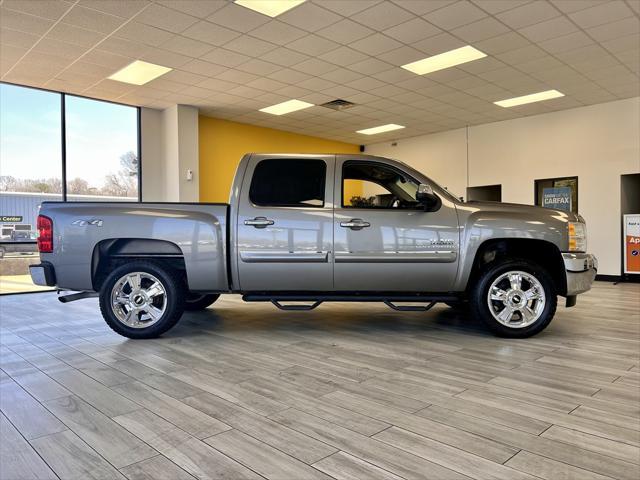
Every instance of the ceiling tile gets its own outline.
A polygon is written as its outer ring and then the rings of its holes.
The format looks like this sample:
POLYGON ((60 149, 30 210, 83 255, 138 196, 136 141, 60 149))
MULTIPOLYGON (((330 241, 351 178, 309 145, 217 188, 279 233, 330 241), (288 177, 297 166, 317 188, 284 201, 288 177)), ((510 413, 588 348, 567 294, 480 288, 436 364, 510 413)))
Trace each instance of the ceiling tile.
POLYGON ((248 35, 243 35, 225 44, 225 49, 229 50, 253 57, 257 57, 262 55, 273 49, 277 48, 277 45, 263 40, 252 37, 248 35))
MULTIPOLYGON (((213 13, 229 3, 225 0, 205 0, 207 1, 199 0, 154 0, 158 3, 164 6, 199 18, 203 18, 213 13)), ((105 0, 97 0, 102 2, 105 0)), ((128 2, 130 0, 124 0, 128 2)))
POLYGON ((417 15, 423 15, 435 10, 442 8, 454 3, 456 0, 431 0, 427 1, 423 0, 391 0, 397 5, 417 15))
POLYGON ((153 48, 139 58, 142 60, 171 68, 178 68, 190 61, 190 57, 159 48, 153 48))
POLYGON ((230 4, 218 10, 211 15, 207 17, 207 20, 222 26, 241 32, 248 32, 253 29, 268 22, 271 18, 231 2, 230 4))
POLYGON ((319 75, 324 73, 329 72, 338 68, 338 66, 316 58, 312 58, 292 66, 292 68, 312 75, 319 75))
POLYGON ((521 6, 535 0, 472 0, 474 4, 491 14, 495 14, 521 6))
POLYGON ((215 47, 209 44, 178 35, 175 35, 174 37, 162 45, 161 47, 169 51, 192 57, 199 57, 213 50, 215 47))
POLYGON ((308 34, 305 31, 277 20, 274 20, 252 30, 250 34, 255 37, 277 44, 282 45, 292 42, 308 34))
POLYGON ((50 38, 88 47, 94 45, 105 36, 100 33, 63 23, 58 23, 48 32, 45 38, 50 38))
POLYGON ((288 67, 309 59, 307 55, 285 48, 280 47, 270 51, 260 56, 260 58, 266 61, 279 65, 288 67))
POLYGON ((206 21, 199 21, 192 25, 183 32, 182 33, 183 36, 187 37, 217 46, 221 46, 229 41, 234 39, 241 35, 241 33, 229 29, 206 21))
POLYGON ((337 65, 344 66, 349 66, 366 59, 367 55, 359 52, 348 47, 343 46, 319 56, 318 58, 337 65))
POLYGON ((376 58, 369 58, 362 61, 351 64, 348 68, 356 72, 361 73, 367 75, 371 75, 390 70, 390 69, 394 69, 394 66, 386 62, 381 61, 376 58))
POLYGON ((359 51, 375 57, 375 56, 393 49, 399 48, 403 44, 391 38, 380 33, 376 33, 368 37, 349 44, 350 47, 359 51))
POLYGON ((594 43, 591 38, 581 31, 578 31, 567 35, 540 42, 539 46, 544 49, 553 54, 567 51, 594 43))
POLYGON ((180 33, 198 21, 195 17, 173 10, 157 4, 152 4, 146 8, 136 16, 136 20, 144 24, 159 28, 176 33, 180 33))
POLYGON ((624 19, 590 28, 587 31, 591 37, 600 42, 611 39, 633 34, 640 32, 640 19, 634 16, 632 16, 624 19))
POLYGON ((181 66, 180 69, 188 72, 209 77, 213 77, 221 73, 227 69, 227 67, 198 59, 194 59, 181 66))
POLYGON ((200 59, 209 62, 231 68, 236 67, 241 64, 249 61, 252 58, 242 54, 221 48, 216 48, 216 49, 200 57, 200 59))
POLYGON ((125 18, 130 17, 136 14, 144 8, 149 6, 150 2, 146 0, 80 0, 79 5, 113 15, 119 16, 125 18))
POLYGON ((237 66, 236 69, 246 72, 261 76, 268 75, 277 71, 281 69, 282 67, 269 62, 264 61, 256 58, 237 66))
POLYGON ((384 0, 312 0, 317 4, 334 12, 344 16, 350 16, 375 5, 382 2, 384 0))
POLYGON ((121 26, 124 22, 123 18, 100 12, 77 5, 72 8, 70 12, 65 15, 63 19, 64 23, 66 23, 87 29, 96 31, 102 33, 111 33, 117 28, 121 26))
POLYGON ((317 34, 329 39, 343 44, 347 44, 358 40, 374 33, 374 31, 349 19, 344 19, 328 27, 322 29, 316 32, 317 34))
POLYGON ((569 20, 565 16, 561 16, 520 29, 519 33, 534 42, 538 42, 566 35, 578 31, 577 27, 569 20))
POLYGON ((363 76, 361 70, 354 68, 356 64, 350 67, 352 69, 341 68, 322 74, 318 77, 339 84, 346 84, 350 82, 364 77, 363 76))
POLYGON ((27 49, 31 48, 40 38, 40 36, 6 28, 0 28, 0 44, 3 46, 7 45, 27 49))
POLYGON ((316 56, 331 51, 341 46, 337 43, 325 38, 313 34, 311 35, 307 35, 299 39, 287 44, 287 48, 312 56, 316 56))
POLYGON ((290 69, 286 68, 280 70, 269 75, 268 78, 276 80, 284 83, 291 84, 298 84, 313 77, 305 73, 290 69))
POLYGON ((7 9, 1 6, 0 7, 0 26, 6 28, 36 35, 41 35, 54 25, 54 21, 7 9))
POLYGON ((516 29, 544 21, 561 15, 559 11, 553 7, 550 3, 543 1, 534 1, 534 2, 497 14, 496 17, 509 26, 516 29))
POLYGON ((490 55, 494 55, 529 45, 531 43, 516 32, 511 32, 478 42, 473 46, 490 55))
POLYGON ((32 0, 28 1, 20 0, 6 0, 2 3, 2 7, 12 10, 33 15, 55 21, 60 19, 60 18, 73 4, 72 2, 57 0, 32 0))
POLYGON ((424 52, 408 46, 404 46, 397 49, 385 53, 378 56, 379 59, 396 66, 400 66, 424 58, 424 52))
POLYGON ((479 41, 509 32, 509 28, 492 17, 486 17, 482 19, 454 29, 451 33, 456 36, 469 43, 479 41))
POLYGON ((569 14, 569 17, 582 28, 588 28, 618 20, 619 20, 634 14, 623 0, 613 0, 582 10, 569 14))
POLYGON ((401 42, 408 44, 430 37, 442 32, 442 30, 423 19, 417 17, 383 31, 384 34, 401 42))
POLYGON ((349 17, 362 24, 378 30, 383 30, 405 22, 413 18, 412 14, 390 2, 383 2, 349 17))
POLYGON ((413 43, 413 47, 420 50, 429 55, 433 55, 438 54, 465 46, 465 42, 448 33, 445 32, 421 41, 413 43))
POLYGON ((142 55, 148 51, 151 47, 140 43, 134 42, 113 36, 109 36, 99 43, 99 48, 102 50, 121 55, 137 57, 142 55))
POLYGON ((463 0, 424 15, 424 18, 434 25, 446 30, 450 30, 476 21, 488 15, 484 12, 466 0, 463 0))
POLYGON ((150 46, 158 46, 164 43, 168 40, 173 37, 172 33, 147 25, 133 21, 124 25, 114 33, 115 36, 127 39, 133 41, 137 41, 150 46))
POLYGON ((337 22, 342 19, 339 15, 311 2, 308 1, 290 10, 289 10, 278 16, 278 20, 310 32, 314 32, 337 22))

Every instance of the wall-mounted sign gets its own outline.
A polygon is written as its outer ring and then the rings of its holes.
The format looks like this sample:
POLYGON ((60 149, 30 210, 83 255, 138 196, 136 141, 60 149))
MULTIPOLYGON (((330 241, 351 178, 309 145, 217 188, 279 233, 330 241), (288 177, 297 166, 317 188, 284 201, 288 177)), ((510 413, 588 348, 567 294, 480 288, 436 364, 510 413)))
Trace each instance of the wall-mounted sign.
POLYGON ((630 214, 624 216, 624 274, 640 274, 640 214, 630 214))
POLYGON ((1 217, 0 215, 0 222, 3 222, 8 223, 6 222, 15 223, 19 223, 23 221, 23 216, 22 216, 21 216, 2 215, 1 217))
POLYGON ((542 199, 542 206, 546 208, 551 208, 566 211, 572 211, 572 191, 571 187, 555 187, 551 188, 543 188, 542 199))

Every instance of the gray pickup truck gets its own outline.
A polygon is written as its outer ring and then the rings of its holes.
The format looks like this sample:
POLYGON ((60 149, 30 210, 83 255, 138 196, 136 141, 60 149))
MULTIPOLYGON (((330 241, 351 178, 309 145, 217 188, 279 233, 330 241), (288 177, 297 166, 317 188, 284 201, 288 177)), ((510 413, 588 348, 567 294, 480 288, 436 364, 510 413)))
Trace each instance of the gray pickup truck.
POLYGON ((268 301, 285 310, 309 310, 326 301, 382 302, 399 311, 426 311, 437 302, 462 306, 481 319, 497 335, 520 338, 541 332, 554 317, 558 295, 566 297, 566 306, 574 306, 577 294, 589 290, 597 272, 597 260, 586 252, 585 220, 573 213, 516 204, 463 202, 421 173, 400 162, 367 155, 247 154, 241 159, 232 187, 229 204, 43 202, 38 220, 40 264, 29 267, 34 283, 79 292, 59 297, 64 302, 97 295, 104 319, 113 330, 129 338, 153 338, 174 326, 185 310, 206 309, 223 293, 241 293, 245 301, 268 301))

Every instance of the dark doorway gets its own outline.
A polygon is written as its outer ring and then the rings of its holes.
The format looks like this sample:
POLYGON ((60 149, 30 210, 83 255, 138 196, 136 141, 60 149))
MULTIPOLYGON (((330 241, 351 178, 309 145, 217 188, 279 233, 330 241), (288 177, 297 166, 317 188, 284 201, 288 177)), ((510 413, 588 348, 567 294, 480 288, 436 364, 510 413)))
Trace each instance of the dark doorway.
POLYGON ((501 191, 501 184, 494 185, 471 187, 467 187, 467 201, 494 201, 499 202, 502 200, 501 191))

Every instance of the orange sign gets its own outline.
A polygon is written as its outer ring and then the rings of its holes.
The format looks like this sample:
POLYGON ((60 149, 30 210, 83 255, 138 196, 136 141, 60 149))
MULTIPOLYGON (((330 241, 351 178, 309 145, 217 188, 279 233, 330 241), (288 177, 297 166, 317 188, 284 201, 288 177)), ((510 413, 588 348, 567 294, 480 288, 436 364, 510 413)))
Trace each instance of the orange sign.
POLYGON ((636 214, 634 215, 624 215, 624 239, 625 243, 624 258, 624 273, 629 273, 640 274, 640 214, 636 214))

